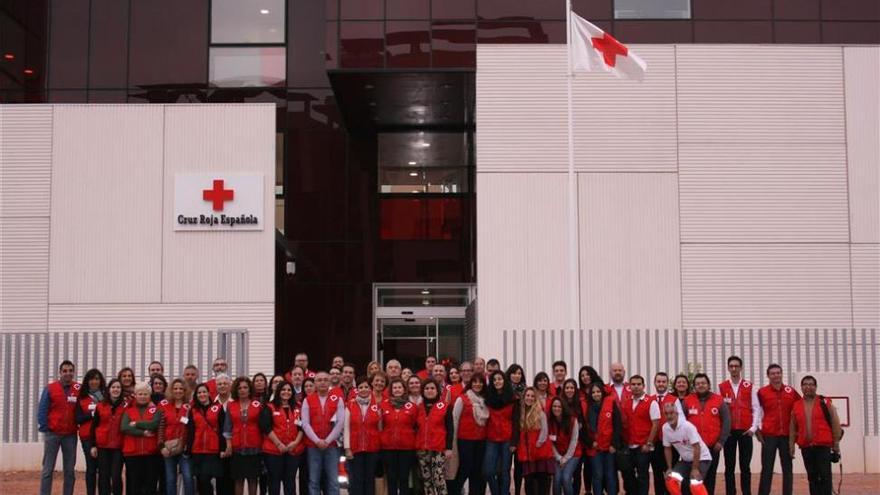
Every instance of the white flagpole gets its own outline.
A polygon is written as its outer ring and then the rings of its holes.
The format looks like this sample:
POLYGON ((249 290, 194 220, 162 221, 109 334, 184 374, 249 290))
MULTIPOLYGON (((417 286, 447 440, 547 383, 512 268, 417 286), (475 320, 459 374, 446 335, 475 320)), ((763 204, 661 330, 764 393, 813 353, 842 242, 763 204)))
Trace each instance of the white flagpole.
POLYGON ((578 186, 574 166, 573 103, 573 80, 574 76, 572 54, 572 9, 571 0, 566 0, 567 50, 566 84, 567 88, 567 116, 568 138, 568 190, 569 252, 570 330, 580 330, 580 294, 579 249, 578 200, 577 202, 578 186))

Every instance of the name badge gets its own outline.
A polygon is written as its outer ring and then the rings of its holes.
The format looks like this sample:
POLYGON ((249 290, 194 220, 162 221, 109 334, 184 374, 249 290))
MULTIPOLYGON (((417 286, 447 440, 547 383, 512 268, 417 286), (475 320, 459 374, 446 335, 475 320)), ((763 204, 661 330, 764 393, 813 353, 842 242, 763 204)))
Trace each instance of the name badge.
POLYGON ((179 419, 180 423, 184 424, 184 425, 188 424, 189 420, 187 416, 181 416, 179 419))
POLYGON ((732 402, 732 398, 728 397, 726 397, 722 400, 727 403, 731 403, 732 402))
POLYGON ((89 403, 88 410, 90 411, 94 411, 96 408, 96 404, 92 403, 90 405, 89 403))
POLYGON ((557 436, 555 435, 549 435, 548 437, 550 441, 555 442, 557 440, 557 436))
POLYGON ((68 402, 71 403, 75 403, 77 402, 77 398, 73 396, 68 396, 67 399, 68 402))

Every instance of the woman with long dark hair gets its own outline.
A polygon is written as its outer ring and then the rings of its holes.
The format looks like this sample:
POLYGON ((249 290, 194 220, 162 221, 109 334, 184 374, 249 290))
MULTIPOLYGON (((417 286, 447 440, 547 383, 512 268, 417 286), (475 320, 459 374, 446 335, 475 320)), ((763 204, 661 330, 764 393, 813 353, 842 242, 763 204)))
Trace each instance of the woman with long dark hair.
POLYGON ((487 425, 487 434, 486 449, 483 466, 483 474, 492 495, 507 495, 510 491, 511 452, 515 452, 519 434, 519 407, 511 385, 504 373, 496 370, 491 373, 486 398, 489 414, 487 425))
MULTIPOLYGON (((582 435, 583 430, 586 424, 585 418, 586 412, 586 401, 580 393, 577 381, 570 378, 564 381, 561 388, 560 396, 563 406, 571 417, 575 420, 578 431, 579 440, 582 435)), ((579 493, 581 486, 581 469, 583 462, 581 458, 583 449, 578 447, 577 452, 578 456, 577 461, 572 469, 572 488, 574 493, 579 493)), ((550 415, 552 418, 552 410, 550 415)))
MULTIPOLYGON (((571 412, 564 399, 558 397, 551 400, 550 413, 548 423, 549 438, 557 466, 553 484, 553 495, 574 495, 579 494, 579 482, 577 484, 578 491, 575 491, 575 483, 580 481, 577 471, 581 461, 581 443, 579 437, 581 426, 576 415, 571 412)), ((563 385, 564 396, 570 381, 576 386, 575 380, 567 380, 563 385)))
POLYGON ((127 406, 123 396, 123 390, 120 380, 113 378, 108 384, 103 399, 96 404, 90 430, 90 450, 87 457, 96 460, 98 477, 98 494, 103 495, 123 495, 122 477, 123 458, 122 451, 122 437, 120 429, 122 416, 127 406))
POLYGON ((79 426, 78 431, 82 449, 85 457, 86 465, 85 479, 87 495, 95 495, 97 487, 97 472, 98 468, 97 459, 90 455, 93 445, 91 433, 94 415, 97 405, 103 400, 106 384, 103 374, 98 369, 90 369, 84 375, 78 396, 78 401, 75 414, 76 421, 79 426))
POLYGON ((515 395, 520 399, 527 385, 525 378, 525 373, 523 368, 520 364, 513 363, 506 370, 505 374, 513 389, 515 395))
POLYGON ((165 397, 167 391, 168 383, 167 379, 162 374, 155 374, 150 377, 149 381, 151 388, 151 400, 153 403, 158 405, 165 397))
POLYGON ((196 386, 193 396, 193 405, 190 412, 190 419, 187 425, 187 444, 191 454, 192 471, 197 481, 199 495, 213 495, 212 479, 219 483, 223 478, 223 463, 221 457, 226 449, 226 440, 222 432, 226 414, 222 406, 213 400, 208 386, 203 383, 196 386))
POLYGON ((381 454, 387 481, 389 495, 409 495, 410 491, 408 483, 409 475, 415 461, 417 418, 418 411, 416 406, 408 400, 404 382, 399 379, 392 379, 390 385, 390 397, 381 403, 382 414, 381 454))
POLYGON ((418 408, 417 422, 418 428, 416 443, 418 469, 425 495, 444 495, 448 494, 446 479, 446 462, 452 455, 454 428, 452 417, 449 413, 450 409, 441 397, 441 386, 436 381, 429 379, 422 384, 422 401, 418 408))
POLYGON ((252 381, 254 388, 254 398, 263 403, 267 403, 270 399, 271 391, 267 377, 264 373, 258 372, 253 376, 252 381))
POLYGON ((235 483, 235 495, 243 495, 245 482, 247 482, 249 495, 256 495, 258 489, 257 482, 261 469, 262 436, 259 426, 259 418, 263 405, 253 397, 253 384, 248 377, 241 376, 235 379, 232 386, 232 399, 227 406, 227 413, 224 425, 224 435, 227 439, 226 456, 232 458, 230 465, 232 478, 235 483))
POLYGON ((552 397, 550 386, 551 381, 549 375, 542 371, 536 374, 533 380, 533 387, 535 390, 538 401, 546 413, 549 407, 550 401, 552 397))
POLYGON ((160 453, 164 459, 165 484, 164 489, 167 495, 176 495, 178 491, 177 479, 179 471, 182 479, 185 495, 194 495, 193 479, 190 462, 190 453, 186 443, 186 426, 189 421, 191 404, 186 401, 186 385, 182 378, 177 378, 172 381, 168 397, 159 403, 164 419, 158 431, 160 453))
POLYGON ((617 493, 617 476, 615 460, 615 454, 617 450, 623 448, 621 413, 613 395, 609 394, 601 382, 595 382, 590 385, 589 394, 587 423, 593 437, 592 448, 596 451, 591 460, 593 491, 593 495, 600 495, 603 489, 612 495, 617 493))
POLYGON ((485 456, 486 428, 489 416, 489 411, 485 401, 486 393, 486 386, 484 376, 480 373, 475 373, 471 378, 464 392, 455 401, 452 414, 459 459, 459 468, 450 490, 455 495, 462 493, 465 480, 467 480, 469 488, 468 492, 480 494, 485 493, 485 483, 482 472, 482 462, 485 456))
POLYGON ((134 392, 135 378, 134 370, 129 367, 122 367, 117 374, 117 378, 120 382, 123 390, 123 398, 130 402, 132 402, 134 392))
POLYGON ((303 440, 304 434, 298 425, 300 421, 300 412, 294 399, 293 388, 291 383, 284 381, 276 388, 273 400, 265 405, 260 414, 260 428, 264 436, 262 446, 263 459, 268 475, 268 494, 273 495, 280 495, 282 483, 284 495, 292 495, 296 494, 295 481, 298 469, 303 460, 305 449, 303 440))

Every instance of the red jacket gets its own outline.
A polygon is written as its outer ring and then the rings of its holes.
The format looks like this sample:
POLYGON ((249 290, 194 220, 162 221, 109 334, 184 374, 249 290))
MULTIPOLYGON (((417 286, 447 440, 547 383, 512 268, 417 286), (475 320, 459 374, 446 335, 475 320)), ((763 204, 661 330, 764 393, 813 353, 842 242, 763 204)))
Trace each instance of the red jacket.
POLYGON ((464 440, 484 440, 486 437, 486 425, 479 426, 473 416, 473 403, 466 393, 460 396, 462 407, 458 425, 457 438, 464 440))
POLYGON ((96 411, 98 420, 98 424, 94 429, 93 435, 96 447, 104 449, 122 449, 122 437, 120 429, 122 416, 128 406, 127 402, 122 402, 116 407, 115 412, 110 404, 103 401, 96 404, 96 411))
POLYGON ((741 380, 737 394, 734 394, 733 386, 730 380, 726 380, 719 385, 720 394, 730 410, 731 416, 731 430, 740 430, 744 431, 750 429, 754 419, 752 409, 752 402, 753 384, 746 380, 741 380))
MULTIPOLYGON (((567 432, 564 429, 557 426, 555 421, 551 421, 548 427, 549 436, 548 441, 554 444, 557 452, 561 455, 564 455, 568 450, 572 435, 572 433, 577 426, 577 421, 575 418, 571 418, 573 424, 572 429, 567 432)), ((583 441, 578 440, 573 456, 575 458, 581 457, 583 451, 582 446, 583 441)))
MULTIPOLYGON (((812 437, 807 440, 806 421, 806 402, 802 399, 796 402, 792 408, 792 414, 797 426, 797 437, 796 442, 802 448, 818 446, 833 447, 833 435, 831 426, 826 420, 818 396, 813 401, 810 413, 811 417, 811 429, 812 437)), ((831 400, 826 398, 826 403, 831 413, 831 400)))
MULTIPOLYGON (((139 436, 127 434, 123 434, 123 443, 122 445, 123 455, 127 457, 153 455, 158 454, 158 439, 154 431, 151 436, 139 436)), ((158 411, 156 406, 151 403, 142 411, 136 404, 130 405, 126 410, 129 419, 136 422, 149 421, 153 420, 158 411)))
MULTIPOLYGON (((88 396, 79 400, 78 406, 82 412, 93 416, 92 411, 96 410, 97 406, 91 396, 88 396), (89 406, 94 404, 93 408, 90 410, 89 406)), ((79 424, 79 438, 82 440, 87 440, 91 438, 92 420, 79 424)))
POLYGON ((514 403, 510 403, 499 409, 488 407, 489 415, 486 428, 486 440, 496 442, 507 442, 511 441, 513 434, 513 422, 516 418, 513 418, 514 403))
MULTIPOLYGON (((272 419, 272 430, 280 442, 286 445, 294 441, 299 434, 301 421, 300 416, 300 409, 293 407, 276 407, 272 402, 265 405, 272 419)), ((262 449, 263 453, 269 455, 281 455, 279 450, 270 438, 268 434, 263 437, 262 449)), ((287 454, 294 455, 301 455, 305 450, 305 446, 304 442, 300 442, 294 450, 287 454)))
POLYGON ((763 409, 763 416, 761 426, 761 433, 765 436, 789 436, 792 406, 798 400, 802 397, 790 386, 784 385, 778 390, 774 389, 771 385, 767 385, 759 389, 758 396, 760 404, 763 409))
POLYGON ((349 420, 349 434, 350 448, 354 454, 365 452, 379 452, 381 448, 381 442, 379 426, 382 415, 382 413, 378 405, 372 402, 367 406, 366 413, 362 415, 360 407, 356 400, 352 399, 348 404, 349 420))
POLYGON ((633 404, 634 398, 631 396, 621 403, 621 415, 627 418, 623 422, 629 426, 625 433, 625 442, 629 445, 643 445, 647 444, 653 424, 650 415, 651 406, 656 400, 655 396, 646 394, 637 404, 635 410, 633 410, 633 404))
POLYGON ((181 439, 185 438, 186 426, 189 421, 189 412, 191 407, 189 403, 183 403, 179 408, 167 400, 160 401, 159 406, 164 416, 165 425, 164 434, 164 440, 181 439))
POLYGON ((51 432, 60 435, 69 435, 76 434, 77 430, 77 426, 75 418, 75 413, 78 402, 78 396, 80 389, 80 384, 76 382, 72 383, 66 394, 60 381, 56 381, 51 383, 46 387, 49 395, 48 427, 51 432))
POLYGON ((540 435, 540 428, 534 429, 527 429, 523 428, 520 433, 520 437, 516 452, 517 454, 517 459, 521 462, 537 461, 551 459, 553 458, 552 444, 548 437, 540 447, 536 445, 540 435))
MULTIPOLYGON (((339 407, 344 407, 342 400, 338 394, 331 391, 327 396, 323 406, 321 405, 320 396, 316 393, 309 394, 306 399, 308 405, 309 423, 317 438, 324 439, 329 436, 334 427, 333 421, 339 407)), ((313 442, 306 437, 306 445, 311 447, 315 446, 313 442)))
POLYGON ((220 436, 222 428, 220 417, 223 413, 222 405, 215 402, 209 406, 205 412, 203 413, 200 407, 193 407, 190 414, 193 425, 193 436, 191 450, 193 454, 219 454, 220 450, 220 436))
POLYGON ((415 450, 416 446, 416 433, 418 412, 418 408, 409 401, 399 409, 394 408, 388 399, 381 403, 383 429, 381 433, 381 446, 382 450, 415 450))
POLYGON ((259 401, 250 401, 247 406, 247 416, 246 423, 242 424, 241 411, 241 405, 240 401, 236 400, 228 402, 227 409, 227 414, 229 414, 232 425, 232 432, 231 445, 233 450, 249 449, 262 447, 262 436, 259 426, 259 418, 262 405, 259 401))
POLYGON ((418 407, 417 423, 418 431, 416 446, 417 450, 437 452, 444 452, 446 449, 446 438, 447 434, 446 421, 446 417, 449 412, 449 406, 443 401, 439 401, 430 407, 430 411, 427 411, 424 404, 418 407))
POLYGON ((597 427, 594 436, 596 444, 596 450, 602 452, 608 452, 611 446, 613 438, 613 410, 616 405, 615 395, 611 394, 604 397, 597 422, 597 427))
POLYGON ((710 392, 705 404, 701 404, 699 397, 695 393, 688 395, 685 399, 685 413, 689 422, 693 424, 696 428, 707 447, 712 448, 719 440, 722 430, 721 408, 723 405, 723 400, 721 396, 710 392))

